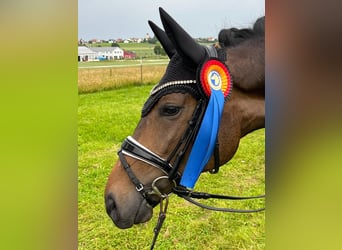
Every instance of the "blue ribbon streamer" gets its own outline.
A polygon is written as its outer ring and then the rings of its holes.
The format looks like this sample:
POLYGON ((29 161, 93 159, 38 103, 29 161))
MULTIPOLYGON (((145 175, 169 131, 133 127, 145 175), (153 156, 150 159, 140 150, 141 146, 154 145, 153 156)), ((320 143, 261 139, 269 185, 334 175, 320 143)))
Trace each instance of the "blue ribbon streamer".
POLYGON ((221 90, 215 90, 211 88, 211 94, 208 105, 199 130, 198 134, 196 138, 188 160, 187 162, 181 179, 180 184, 188 188, 193 188, 199 177, 202 171, 212 155, 216 142, 223 110, 224 104, 224 96, 221 90))

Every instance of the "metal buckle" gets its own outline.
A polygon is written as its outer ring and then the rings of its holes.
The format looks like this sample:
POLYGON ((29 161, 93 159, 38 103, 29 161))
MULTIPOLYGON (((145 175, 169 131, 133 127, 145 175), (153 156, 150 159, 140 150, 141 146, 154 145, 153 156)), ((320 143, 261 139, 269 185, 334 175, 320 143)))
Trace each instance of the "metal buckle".
POLYGON ((143 184, 140 183, 139 186, 136 186, 136 190, 139 192, 143 190, 144 188, 143 184))

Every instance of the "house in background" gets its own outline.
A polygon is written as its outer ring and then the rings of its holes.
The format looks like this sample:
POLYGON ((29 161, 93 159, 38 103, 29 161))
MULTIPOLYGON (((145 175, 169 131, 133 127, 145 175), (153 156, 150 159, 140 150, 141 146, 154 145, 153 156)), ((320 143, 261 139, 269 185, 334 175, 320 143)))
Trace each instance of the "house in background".
POLYGON ((97 57, 97 53, 92 50, 89 48, 85 46, 78 46, 78 62, 94 61, 98 61, 97 57))
POLYGON ((129 51, 124 51, 124 59, 136 59, 136 53, 129 51))
POLYGON ((90 49, 94 52, 95 52, 98 59, 101 60, 106 60, 123 59, 124 57, 124 52, 121 48, 117 47, 91 47, 90 49))

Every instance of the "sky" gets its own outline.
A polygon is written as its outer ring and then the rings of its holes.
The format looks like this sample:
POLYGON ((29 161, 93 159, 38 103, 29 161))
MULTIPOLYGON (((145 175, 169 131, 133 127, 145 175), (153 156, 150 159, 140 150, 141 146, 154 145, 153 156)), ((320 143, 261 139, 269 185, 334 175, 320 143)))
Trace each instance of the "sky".
POLYGON ((104 40, 122 38, 122 39, 135 37, 140 38, 144 38, 148 32, 152 36, 154 36, 147 22, 150 19, 162 28, 158 8, 161 7, 167 12, 194 38, 205 37, 213 37, 217 38, 219 31, 224 28, 236 27, 238 28, 247 27, 251 27, 256 19, 261 16, 265 15, 265 0, 118 0, 78 0, 78 38, 83 40, 100 39, 104 40))

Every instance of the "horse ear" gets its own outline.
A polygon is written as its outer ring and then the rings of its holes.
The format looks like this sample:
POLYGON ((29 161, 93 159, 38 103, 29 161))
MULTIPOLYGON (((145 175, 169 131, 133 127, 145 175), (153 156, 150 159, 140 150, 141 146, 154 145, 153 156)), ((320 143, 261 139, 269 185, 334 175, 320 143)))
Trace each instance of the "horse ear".
POLYGON ((161 20, 163 24, 166 33, 169 38, 176 48, 177 51, 181 56, 191 60, 191 61, 197 65, 201 63, 206 56, 206 52, 205 48, 196 42, 167 12, 160 7, 159 9, 161 20))
POLYGON ((164 31, 151 21, 149 19, 148 23, 155 35, 159 41, 162 45, 169 58, 171 59, 171 58, 176 52, 176 51, 173 45, 164 31))

